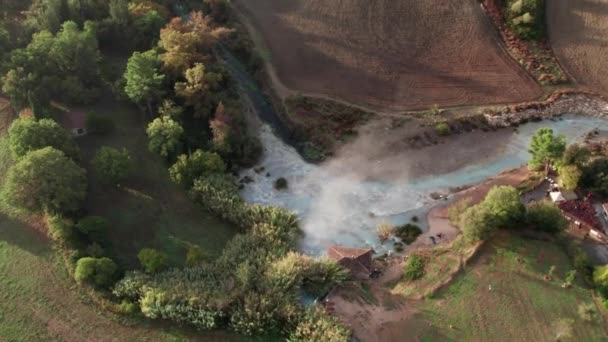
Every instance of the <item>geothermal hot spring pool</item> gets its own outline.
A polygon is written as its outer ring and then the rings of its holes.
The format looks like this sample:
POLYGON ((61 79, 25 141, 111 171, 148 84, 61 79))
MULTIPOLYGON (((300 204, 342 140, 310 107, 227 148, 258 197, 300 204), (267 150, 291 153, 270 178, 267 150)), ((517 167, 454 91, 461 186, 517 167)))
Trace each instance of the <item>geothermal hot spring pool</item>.
MULTIPOLYGON (((233 78, 237 81, 240 90, 249 100, 255 113, 252 119, 259 122, 259 136, 264 148, 264 155, 257 165, 241 173, 241 177, 249 176, 254 182, 245 185, 241 192, 242 197, 249 202, 281 206, 296 212, 299 216, 304 234, 299 247, 302 252, 312 255, 322 255, 329 245, 337 244, 349 247, 373 247, 377 253, 384 253, 391 244, 381 245, 375 232, 379 223, 388 222, 396 225, 408 223, 414 215, 419 218, 418 226, 427 231, 426 214, 438 201, 431 199, 430 193, 446 193, 452 188, 475 184, 504 171, 518 167, 529 160, 528 146, 535 131, 542 127, 551 127, 556 134, 564 134, 570 142, 581 138, 592 129, 608 130, 608 120, 576 115, 564 115, 561 119, 530 123, 520 126, 516 132, 504 130, 497 148, 489 155, 463 167, 453 168, 449 171, 428 173, 422 172, 405 173, 396 177, 369 176, 361 175, 361 169, 390 167, 393 163, 390 156, 379 161, 383 165, 356 164, 351 171, 346 167, 334 167, 341 164, 340 155, 318 166, 304 161, 295 149, 280 139, 267 122, 276 122, 276 115, 272 106, 242 64, 226 50, 220 50, 225 65, 233 78), (280 177, 287 178, 289 186, 287 190, 281 191, 274 190, 274 181, 280 177), (260 167, 264 167, 264 171, 255 173, 260 167)), ((469 151, 471 155, 479 151, 472 145, 492 143, 492 142, 468 140, 465 144, 453 146, 457 151, 456 155, 469 151)), ((441 158, 460 158, 450 155, 437 157, 430 152, 426 159, 441 158)), ((404 162, 401 154, 399 162, 404 162)), ((425 149, 419 151, 424 155, 425 149)))
POLYGON ((240 191, 243 198, 251 202, 281 206, 298 213, 305 236, 300 241, 300 251, 313 255, 321 255, 331 243, 352 247, 372 247, 379 253, 387 252, 387 247, 380 244, 376 235, 376 228, 379 223, 405 224, 414 216, 418 216, 423 230, 427 230, 425 217, 428 209, 438 202, 429 196, 434 192, 446 193, 451 188, 478 183, 503 171, 515 168, 527 162, 530 156, 527 150, 532 136, 539 127, 551 127, 555 133, 565 135, 571 142, 578 139, 594 128, 608 129, 608 121, 598 118, 567 115, 558 120, 529 123, 521 126, 506 138, 498 153, 475 164, 442 174, 427 175, 397 179, 366 179, 349 172, 336 172, 326 164, 316 165, 305 162, 293 147, 288 145, 275 135, 271 127, 265 123, 260 126, 260 138, 264 148, 264 155, 256 167, 244 171, 240 176, 248 176, 255 180, 240 191), (289 186, 287 190, 279 191, 274 189, 274 181, 279 177, 287 178, 289 186), (257 173, 253 169, 264 166, 264 171, 257 173))

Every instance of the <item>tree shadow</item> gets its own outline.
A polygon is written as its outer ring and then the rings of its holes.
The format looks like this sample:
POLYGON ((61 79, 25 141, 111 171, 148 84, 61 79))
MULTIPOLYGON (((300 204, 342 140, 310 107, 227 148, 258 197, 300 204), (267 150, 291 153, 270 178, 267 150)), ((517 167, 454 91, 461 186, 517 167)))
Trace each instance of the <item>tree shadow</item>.
POLYGON ((15 246, 28 252, 38 256, 45 257, 52 253, 51 243, 48 238, 43 233, 36 230, 30 225, 24 222, 11 218, 4 213, 0 213, 0 241, 4 241, 11 245, 15 246))

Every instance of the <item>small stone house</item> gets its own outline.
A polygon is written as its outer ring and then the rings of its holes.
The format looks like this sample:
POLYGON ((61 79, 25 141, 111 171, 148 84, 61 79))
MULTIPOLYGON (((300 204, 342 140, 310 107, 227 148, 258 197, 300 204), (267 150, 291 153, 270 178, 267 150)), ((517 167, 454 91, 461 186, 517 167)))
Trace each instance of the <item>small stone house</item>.
POLYGON ((369 279, 374 270, 373 263, 373 257, 374 251, 370 248, 351 248, 333 245, 335 246, 330 246, 327 252, 328 257, 349 270, 352 276, 357 279, 369 279))

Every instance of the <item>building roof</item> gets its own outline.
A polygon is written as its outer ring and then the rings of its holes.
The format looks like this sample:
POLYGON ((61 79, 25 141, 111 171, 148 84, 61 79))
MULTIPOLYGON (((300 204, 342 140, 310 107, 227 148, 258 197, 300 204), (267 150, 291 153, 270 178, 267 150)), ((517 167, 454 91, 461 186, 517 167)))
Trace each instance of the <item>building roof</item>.
POLYGON ((600 228, 601 226, 599 221, 597 217, 597 213, 590 201, 584 200, 572 200, 570 201, 564 201, 559 203, 558 206, 564 213, 577 220, 581 222, 594 228, 600 228))
POLYGON ((351 248, 338 246, 334 246, 329 247, 327 254, 329 258, 333 259, 338 263, 351 271, 354 276, 362 275, 363 276, 369 276, 373 269, 373 265, 372 256, 374 251, 369 248, 351 248))
POLYGON ((551 191, 550 196, 553 202, 558 202, 575 200, 579 197, 572 191, 567 190, 563 190, 561 191, 552 192, 551 191))

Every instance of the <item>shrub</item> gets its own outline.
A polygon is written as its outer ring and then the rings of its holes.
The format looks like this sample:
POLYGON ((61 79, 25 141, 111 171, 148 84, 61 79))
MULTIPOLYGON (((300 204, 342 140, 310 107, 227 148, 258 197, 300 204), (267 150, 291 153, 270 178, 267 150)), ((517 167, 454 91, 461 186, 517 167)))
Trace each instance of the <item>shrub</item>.
POLYGON ((450 129, 449 125, 445 122, 440 122, 435 125, 435 130, 439 136, 445 136, 449 135, 451 130, 450 129))
POLYGON ((124 148, 120 150, 113 148, 104 146, 98 150, 92 162, 95 169, 104 183, 108 184, 117 185, 129 175, 133 167, 132 161, 128 151, 124 148))
POLYGON ((423 233, 420 227, 416 225, 407 223, 407 224, 395 227, 395 235, 401 239, 404 243, 409 244, 413 243, 417 238, 417 237, 423 233))
POLYGON ((569 190, 574 190, 578 188, 579 183, 582 176, 582 172, 577 165, 567 165, 559 168, 559 183, 562 188, 569 190))
POLYGON ((464 237, 469 242, 475 242, 489 238, 496 231, 496 226, 493 215, 488 210, 481 206, 477 205, 469 208, 461 215, 461 219, 460 226, 463 232, 464 237))
POLYGON ((393 234, 393 226, 388 223, 382 223, 378 226, 377 231, 378 237, 381 243, 383 243, 387 241, 393 234))
POLYGON ((288 342, 349 342, 352 333, 340 323, 339 320, 327 314, 321 307, 313 306, 308 309, 300 319, 296 326, 294 331, 289 335, 288 342))
POLYGON ((123 300, 118 306, 118 311, 123 314, 129 315, 133 315, 139 311, 139 305, 136 303, 131 302, 127 300, 123 300))
POLYGON ((537 230, 553 233, 557 233, 567 228, 568 222, 561 213, 558 207, 549 201, 533 202, 528 208, 527 213, 527 221, 530 226, 537 230))
POLYGON ((411 255, 407 260, 404 267, 404 278, 411 280, 415 280, 421 278, 424 274, 425 260, 421 256, 415 255, 411 255))
POLYGON ((93 113, 88 113, 85 120, 85 125, 88 133, 104 136, 112 133, 115 128, 115 125, 112 119, 105 116, 93 113))
POLYGON ((63 217, 59 216, 52 216, 48 218, 48 225, 50 234, 53 239, 61 243, 65 243, 69 241, 73 237, 74 231, 74 225, 72 221, 63 217))
POLYGON ((200 246, 196 245, 189 245, 187 250, 186 259, 186 264, 188 267, 192 267, 197 265, 203 262, 208 259, 208 256, 200 246))
POLYGON ((105 234, 109 226, 109 222, 102 217, 96 216, 87 216, 79 221, 75 226, 78 231, 88 238, 93 241, 97 241, 105 239, 105 234))
POLYGON ((460 226, 461 220, 461 216, 471 205, 471 198, 464 198, 451 205, 448 209, 448 215, 450 223, 455 226, 460 226))
POLYGON ((115 263, 110 258, 100 258, 98 259, 90 257, 85 257, 78 260, 74 275, 76 281, 80 283, 87 282, 87 281, 99 286, 105 287, 111 285, 115 278, 116 273, 118 269, 115 263))
POLYGON ((288 182, 285 178, 281 177, 282 178, 278 178, 274 183, 274 188, 277 190, 284 190, 288 188, 288 182))
POLYGON ((592 322, 595 318, 597 314, 596 308, 594 304, 591 302, 587 302, 589 303, 581 303, 578 307, 578 314, 581 319, 588 322, 592 322))
POLYGON ((138 254, 138 258, 141 264, 144 268, 146 272, 151 273, 155 273, 165 268, 168 264, 168 259, 167 255, 158 251, 154 249, 148 248, 143 248, 138 254))

